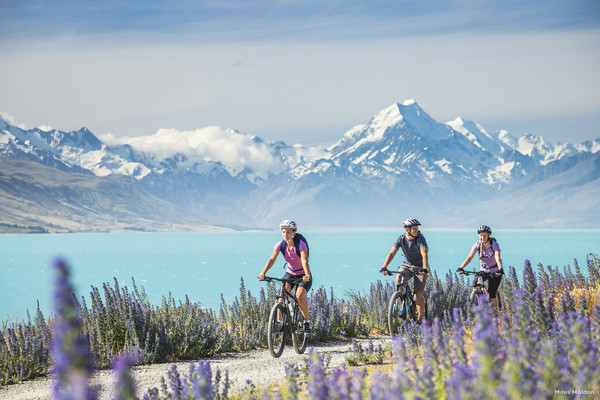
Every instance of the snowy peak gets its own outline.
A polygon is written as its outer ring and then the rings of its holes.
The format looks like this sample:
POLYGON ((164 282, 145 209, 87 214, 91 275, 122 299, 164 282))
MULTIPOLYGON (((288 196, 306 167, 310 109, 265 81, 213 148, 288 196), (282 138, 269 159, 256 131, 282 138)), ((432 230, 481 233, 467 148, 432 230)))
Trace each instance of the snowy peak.
POLYGON ((382 110, 373 116, 367 124, 356 126, 345 133, 341 140, 329 148, 332 153, 355 152, 370 146, 383 147, 396 144, 400 141, 418 138, 427 141, 437 141, 447 139, 451 133, 444 124, 440 124, 429 116, 418 104, 415 100, 411 99, 400 103, 396 103, 382 110))
POLYGON ((553 145, 540 136, 536 136, 529 134, 525 134, 518 139, 517 144, 517 149, 521 154, 530 156, 544 164, 559 158, 555 153, 553 145))
POLYGON ((102 146, 102 142, 90 131, 83 126, 79 131, 63 132, 56 130, 46 132, 36 127, 36 131, 40 132, 40 136, 45 136, 48 134, 48 141, 52 148, 56 148, 63 146, 70 146, 88 150, 99 150, 102 146), (41 132, 47 133, 45 135, 41 132))
POLYGON ((497 140, 491 135, 479 124, 472 121, 464 120, 460 117, 446 123, 450 128, 459 133, 481 150, 489 152, 499 158, 504 150, 504 146, 502 146, 502 142, 497 140))

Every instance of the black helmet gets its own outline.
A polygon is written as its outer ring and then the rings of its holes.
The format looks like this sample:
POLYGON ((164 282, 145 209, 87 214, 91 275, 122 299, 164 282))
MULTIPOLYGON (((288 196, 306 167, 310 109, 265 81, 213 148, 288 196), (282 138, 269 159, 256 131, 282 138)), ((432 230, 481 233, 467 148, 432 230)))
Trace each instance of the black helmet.
POLYGON ((404 221, 404 227, 418 226, 422 224, 415 218, 409 218, 404 221))
POLYGON ((480 234, 484 232, 485 232, 491 235, 492 234, 492 230, 489 226, 485 225, 482 225, 478 228, 477 233, 480 234))

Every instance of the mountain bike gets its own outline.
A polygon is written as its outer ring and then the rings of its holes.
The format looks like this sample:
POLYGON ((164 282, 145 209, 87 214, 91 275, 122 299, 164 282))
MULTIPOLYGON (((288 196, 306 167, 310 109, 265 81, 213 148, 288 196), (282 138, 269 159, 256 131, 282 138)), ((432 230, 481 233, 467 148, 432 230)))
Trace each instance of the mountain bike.
POLYGON ((300 282, 302 282, 302 278, 287 280, 271 277, 265 277, 264 281, 270 282, 277 281, 282 282, 281 290, 277 297, 277 299, 270 312, 267 330, 268 347, 273 358, 277 358, 281 356, 285 345, 286 337, 291 333, 292 343, 295 351, 299 354, 303 354, 307 347, 309 334, 304 331, 304 318, 300 310, 298 300, 295 294, 295 289, 300 282), (292 292, 286 290, 286 283, 292 284, 292 292), (283 298, 283 302, 278 301, 283 298))
MULTIPOLYGON (((404 287, 402 291, 395 291, 391 296, 388 305, 388 311, 387 315, 388 323, 388 327, 391 337, 398 333, 398 327, 405 321, 418 321, 418 314, 416 304, 416 293, 413 291, 411 282, 413 277, 421 272, 407 271, 403 272, 386 270, 390 274, 403 274, 401 284, 404 287)), ((425 299, 425 309, 423 314, 423 318, 427 318, 428 307, 427 306, 427 299, 425 299)))
MULTIPOLYGON (((472 290, 469 296, 469 300, 473 305, 478 305, 480 300, 480 296, 484 296, 485 300, 488 301, 490 300, 489 292, 484 280, 486 278, 490 278, 498 275, 494 272, 474 271, 466 270, 458 268, 457 272, 461 272, 467 275, 475 275, 476 277, 475 281, 474 281, 472 290)), ((500 299, 499 294, 497 294, 498 304, 499 308, 501 308, 501 303, 500 299)))

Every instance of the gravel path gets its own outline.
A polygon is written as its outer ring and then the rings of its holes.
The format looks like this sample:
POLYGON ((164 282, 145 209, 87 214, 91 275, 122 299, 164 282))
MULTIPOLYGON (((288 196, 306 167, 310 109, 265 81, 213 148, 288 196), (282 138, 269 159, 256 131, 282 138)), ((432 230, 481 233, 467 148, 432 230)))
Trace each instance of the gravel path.
MULTIPOLYGON (((208 359, 211 363, 213 376, 217 369, 228 370, 230 381, 234 390, 243 388, 249 378, 257 387, 285 381, 285 373, 284 368, 287 363, 303 363, 307 356, 308 350, 302 355, 296 354, 292 347, 288 345, 279 359, 272 358, 268 350, 263 349, 229 354, 208 359)), ((52 383, 51 378, 40 378, 19 384, 0 387, 0 400, 24 400, 51 399, 52 383)), ((187 374, 190 362, 181 362, 132 367, 131 372, 137 387, 137 394, 140 399, 150 388, 159 386, 161 377, 166 375, 172 365, 176 364, 179 372, 187 374)), ((352 340, 326 342, 312 345, 316 351, 330 358, 330 366, 339 366, 345 361, 345 357, 352 353, 352 340)), ((92 384, 99 389, 99 399, 104 400, 112 399, 114 395, 113 388, 114 377, 112 371, 106 370, 97 372, 92 379, 92 384)), ((391 343, 390 337, 373 337, 366 339, 357 339, 365 348, 371 339, 375 345, 391 343)))

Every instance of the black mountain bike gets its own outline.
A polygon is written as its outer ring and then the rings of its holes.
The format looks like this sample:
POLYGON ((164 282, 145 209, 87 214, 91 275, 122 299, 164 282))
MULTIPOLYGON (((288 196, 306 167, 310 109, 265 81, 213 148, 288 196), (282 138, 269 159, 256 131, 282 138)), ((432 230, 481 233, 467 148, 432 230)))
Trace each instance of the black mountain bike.
POLYGON ((276 281, 282 282, 280 294, 278 294, 276 303, 272 307, 269 317, 267 333, 268 337, 268 346, 272 357, 277 358, 281 356, 285 345, 286 336, 291 334, 294 350, 299 354, 303 354, 308 344, 309 334, 304 332, 304 318, 300 310, 298 301, 295 295, 295 289, 302 279, 285 280, 272 277, 265 277, 265 281, 269 282, 276 281), (286 290, 285 284, 289 282, 292 286, 292 292, 286 290), (283 298, 283 302, 278 301, 283 298))
MULTIPOLYGON (((480 300, 480 296, 484 296, 485 300, 488 301, 490 300, 488 289, 485 283, 484 279, 497 276, 495 272, 474 271, 457 269, 457 272, 461 272, 467 275, 475 275, 476 277, 475 281, 474 281, 472 290, 469 296, 469 300, 473 305, 478 305, 480 300)), ((501 303, 500 299, 499 294, 497 294, 498 306, 501 307, 501 303)))
MULTIPOLYGON (((411 282, 413 277, 419 272, 407 271, 403 273, 401 284, 403 287, 403 291, 396 291, 391 295, 388 306, 387 318, 390 335, 393 336, 398 333, 399 326, 406 321, 418 321, 418 315, 416 305, 416 293, 413 291, 411 282)), ((425 299, 425 308, 423 318, 426 319, 428 314, 427 299, 425 299)), ((399 274, 402 272, 386 270, 390 274, 399 274)))

